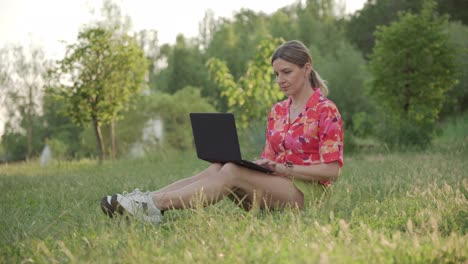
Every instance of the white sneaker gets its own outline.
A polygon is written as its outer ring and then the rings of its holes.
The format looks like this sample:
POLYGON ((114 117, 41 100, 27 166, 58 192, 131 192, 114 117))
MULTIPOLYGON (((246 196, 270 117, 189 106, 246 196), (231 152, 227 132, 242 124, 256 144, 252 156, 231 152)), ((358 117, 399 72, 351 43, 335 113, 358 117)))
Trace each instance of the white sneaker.
POLYGON ((163 217, 160 210, 155 206, 152 199, 149 191, 143 193, 138 189, 136 189, 130 193, 125 192, 122 194, 115 194, 111 196, 105 196, 101 201, 101 208, 105 214, 112 218, 116 212, 121 215, 127 213, 143 221, 152 223, 153 225, 157 225, 161 222, 163 217))

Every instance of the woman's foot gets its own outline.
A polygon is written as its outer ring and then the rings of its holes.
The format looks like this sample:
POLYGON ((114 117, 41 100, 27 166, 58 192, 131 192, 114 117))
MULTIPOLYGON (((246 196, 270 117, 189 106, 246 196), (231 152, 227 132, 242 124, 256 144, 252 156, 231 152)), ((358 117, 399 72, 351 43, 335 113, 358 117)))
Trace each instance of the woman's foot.
POLYGON ((149 191, 143 193, 138 189, 136 189, 130 193, 116 194, 109 196, 109 195, 102 198, 101 203, 101 208, 105 214, 112 218, 115 214, 123 215, 126 213, 131 215, 142 221, 149 222, 153 224, 153 225, 157 225, 161 222, 163 217, 161 212, 154 204, 149 191))

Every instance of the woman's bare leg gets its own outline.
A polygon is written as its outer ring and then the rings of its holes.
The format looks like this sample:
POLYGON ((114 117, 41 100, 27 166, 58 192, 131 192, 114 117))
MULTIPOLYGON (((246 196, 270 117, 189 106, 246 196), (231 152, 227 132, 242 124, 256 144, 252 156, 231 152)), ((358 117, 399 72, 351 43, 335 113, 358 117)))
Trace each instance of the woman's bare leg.
POLYGON ((295 207, 303 208, 303 195, 294 185, 289 179, 251 170, 231 163, 227 163, 220 168, 203 174, 206 177, 201 177, 187 185, 172 191, 153 193, 153 200, 156 206, 162 210, 172 209, 193 208, 195 200, 199 197, 205 206, 219 201, 229 195, 231 196, 236 193, 242 193, 249 202, 254 202, 261 208, 267 207, 272 208, 295 207))
POLYGON ((152 196, 153 195, 160 193, 171 192, 179 189, 189 185, 195 182, 212 174, 215 174, 221 169, 222 165, 217 163, 213 163, 215 164, 211 164, 208 168, 194 176, 187 178, 183 179, 168 185, 156 191, 152 192, 152 196))

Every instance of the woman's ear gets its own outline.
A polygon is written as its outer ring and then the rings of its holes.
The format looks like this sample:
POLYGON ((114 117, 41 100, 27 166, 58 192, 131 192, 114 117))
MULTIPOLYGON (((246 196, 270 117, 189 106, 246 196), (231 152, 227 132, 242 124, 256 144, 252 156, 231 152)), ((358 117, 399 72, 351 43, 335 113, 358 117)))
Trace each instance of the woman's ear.
POLYGON ((311 63, 307 62, 309 63, 306 63, 303 67, 305 71, 306 75, 307 76, 309 76, 310 75, 312 70, 312 66, 311 63))

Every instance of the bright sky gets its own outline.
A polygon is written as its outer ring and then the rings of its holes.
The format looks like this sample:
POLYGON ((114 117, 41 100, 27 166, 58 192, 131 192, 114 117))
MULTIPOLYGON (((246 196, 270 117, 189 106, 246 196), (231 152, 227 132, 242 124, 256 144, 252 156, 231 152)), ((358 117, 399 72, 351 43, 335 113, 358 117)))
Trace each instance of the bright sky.
MULTIPOLYGON (((0 0, 0 49, 9 43, 14 44, 19 43, 27 47, 30 42, 44 47, 48 58, 59 59, 63 56, 66 43, 70 44, 75 41, 80 27, 94 20, 96 16, 91 14, 91 10, 99 11, 102 6, 102 0, 0 0)), ((155 29, 158 33, 159 44, 168 43, 174 43, 177 35, 181 32, 186 37, 194 37, 198 36, 199 22, 203 19, 206 10, 211 9, 216 18, 221 17, 231 18, 234 13, 242 8, 247 8, 251 10, 264 12, 270 14, 280 8, 302 0, 235 0, 229 1, 219 0, 117 0, 115 2, 120 6, 123 12, 131 17, 133 24, 133 30, 138 31, 142 29, 155 29)), ((347 14, 361 8, 367 0, 337 0, 345 2, 347 14)), ((4 109, 0 108, 0 136, 3 132, 3 123, 4 109)))
MULTIPOLYGON (((98 11, 102 6, 102 0, 0 0, 0 48, 7 43, 20 43, 27 45, 31 40, 43 46, 49 55, 54 57, 61 56, 66 44, 59 42, 63 40, 68 43, 73 43, 76 39, 80 26, 90 22, 96 17, 89 11, 93 9, 98 11)), ((217 17, 232 17, 233 13, 244 7, 256 11, 262 11, 269 14, 284 6, 300 1, 301 0, 237 0, 233 1, 213 0, 173 0, 169 1, 153 0, 117 0, 116 3, 121 7, 123 12, 131 17, 134 30, 147 29, 156 29, 158 33, 159 43, 174 43, 177 34, 181 33, 188 37, 194 37, 198 35, 198 24, 202 20, 207 9, 211 9, 217 17)), ((349 13, 361 8, 366 0, 345 0, 346 9, 349 13)))

